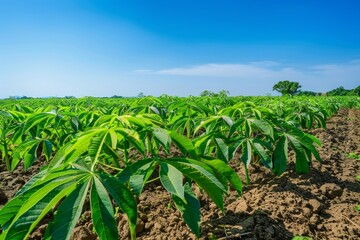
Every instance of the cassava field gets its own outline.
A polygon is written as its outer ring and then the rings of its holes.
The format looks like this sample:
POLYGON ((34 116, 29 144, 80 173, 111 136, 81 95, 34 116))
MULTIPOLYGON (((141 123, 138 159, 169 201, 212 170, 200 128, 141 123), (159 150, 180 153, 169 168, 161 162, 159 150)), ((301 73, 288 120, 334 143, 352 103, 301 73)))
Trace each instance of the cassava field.
POLYGON ((159 97, 101 99, 97 98, 0 100, 0 239, 88 239, 291 239, 360 239, 360 129, 360 97, 193 97, 183 98, 163 96, 159 97))

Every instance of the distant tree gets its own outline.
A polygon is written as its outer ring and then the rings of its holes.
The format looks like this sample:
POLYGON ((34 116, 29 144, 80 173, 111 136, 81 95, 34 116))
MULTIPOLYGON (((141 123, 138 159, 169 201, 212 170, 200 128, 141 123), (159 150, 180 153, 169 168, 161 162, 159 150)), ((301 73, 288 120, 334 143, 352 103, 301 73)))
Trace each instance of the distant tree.
POLYGON ((111 98, 123 98, 123 96, 116 95, 112 95, 114 96, 111 96, 111 98))
POLYGON ((143 92, 141 92, 136 96, 139 98, 141 98, 145 96, 143 92))
POLYGON ((213 96, 216 94, 213 92, 208 90, 204 90, 204 91, 200 93, 200 96, 213 96))
POLYGON ((33 97, 23 96, 21 97, 19 98, 21 99, 31 99, 33 97))
POLYGON ((226 97, 231 93, 227 90, 222 90, 217 93, 207 90, 206 90, 202 92, 201 91, 200 96, 220 97, 226 97))
POLYGON ((298 83, 300 82, 292 82, 288 80, 283 80, 285 81, 280 81, 273 86, 273 91, 277 91, 284 95, 288 94, 293 95, 298 93, 301 87, 302 86, 298 83))
POLYGON ((360 86, 357 87, 352 90, 352 92, 353 94, 351 95, 355 95, 360 96, 360 86))
POLYGON ((328 96, 343 96, 350 95, 348 94, 352 91, 350 90, 345 89, 343 86, 342 86, 339 87, 334 89, 328 92, 327 93, 328 96))
POLYGON ((303 96, 317 96, 322 94, 320 93, 309 91, 299 91, 298 95, 303 96))
POLYGON ((218 92, 218 96, 221 97, 226 97, 231 94, 230 93, 228 90, 227 90, 222 90, 218 92))

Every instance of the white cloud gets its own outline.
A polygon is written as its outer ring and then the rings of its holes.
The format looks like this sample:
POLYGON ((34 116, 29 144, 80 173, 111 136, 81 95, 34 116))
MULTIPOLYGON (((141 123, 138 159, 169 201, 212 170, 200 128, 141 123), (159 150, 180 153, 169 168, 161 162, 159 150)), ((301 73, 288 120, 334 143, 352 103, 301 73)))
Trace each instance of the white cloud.
POLYGON ((144 69, 136 70, 135 73, 146 74, 174 75, 181 76, 223 77, 254 77, 258 78, 259 76, 266 77, 278 77, 280 76, 301 77, 319 75, 330 77, 336 74, 355 75, 353 74, 359 75, 360 71, 360 60, 358 59, 346 63, 326 64, 319 64, 308 67, 304 69, 297 68, 294 66, 286 66, 280 62, 270 61, 262 61, 246 63, 211 63, 187 67, 179 67, 156 70, 144 69))
POLYGON ((136 73, 155 76, 167 76, 177 80, 194 79, 209 79, 208 83, 213 84, 210 79, 217 79, 221 81, 216 84, 222 83, 226 86, 231 82, 232 88, 247 89, 259 90, 264 88, 263 92, 267 92, 271 91, 273 84, 279 81, 288 79, 288 80, 300 82, 303 90, 325 92, 343 85, 346 88, 354 88, 360 84, 360 60, 354 60, 345 63, 319 64, 302 67, 287 65, 280 62, 268 61, 263 61, 244 63, 211 63, 186 67, 179 67, 156 70, 138 70, 136 73))
POLYGON ((142 70, 141 73, 149 73, 165 75, 191 76, 210 77, 229 77, 252 78, 274 78, 282 76, 286 76, 293 77, 298 75, 299 73, 296 69, 289 67, 281 67, 280 63, 268 61, 262 62, 253 62, 246 64, 232 63, 226 64, 222 64, 212 63, 189 67, 181 67, 165 69, 154 71, 147 70, 147 71, 142 70))

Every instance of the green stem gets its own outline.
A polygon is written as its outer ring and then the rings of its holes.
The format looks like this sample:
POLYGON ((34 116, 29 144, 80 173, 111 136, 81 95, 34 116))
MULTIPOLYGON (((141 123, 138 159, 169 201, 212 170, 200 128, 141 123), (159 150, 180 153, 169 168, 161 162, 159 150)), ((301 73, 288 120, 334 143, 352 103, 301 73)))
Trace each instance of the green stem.
POLYGON ((146 182, 146 184, 156 181, 160 179, 160 177, 156 177, 158 178, 155 178, 146 182))
POLYGON ((102 162, 100 162, 98 163, 108 168, 113 169, 120 172, 120 171, 124 170, 123 169, 108 165, 102 162))

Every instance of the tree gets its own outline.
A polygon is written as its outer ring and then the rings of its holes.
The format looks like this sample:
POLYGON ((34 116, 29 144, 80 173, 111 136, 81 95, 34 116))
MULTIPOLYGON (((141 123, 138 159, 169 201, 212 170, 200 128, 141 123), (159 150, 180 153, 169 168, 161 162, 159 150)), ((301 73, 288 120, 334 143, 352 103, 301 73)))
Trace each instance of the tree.
POLYGON ((200 93, 200 96, 204 97, 205 96, 211 96, 209 97, 214 96, 215 93, 211 91, 207 90, 204 90, 204 91, 200 93))
POLYGON ((360 86, 357 87, 352 90, 354 96, 355 95, 360 96, 360 86))
POLYGON ((321 93, 310 91, 300 91, 299 90, 298 95, 303 96, 320 96, 321 94, 321 93))
POLYGON ((205 90, 199 94, 201 95, 200 96, 218 97, 226 97, 231 93, 227 90, 222 90, 217 93, 207 90, 205 90))
POLYGON ((283 95, 288 94, 293 95, 298 93, 301 87, 302 86, 298 83, 300 82, 292 82, 288 80, 283 80, 285 81, 280 81, 273 86, 273 91, 277 91, 281 93, 283 95))

